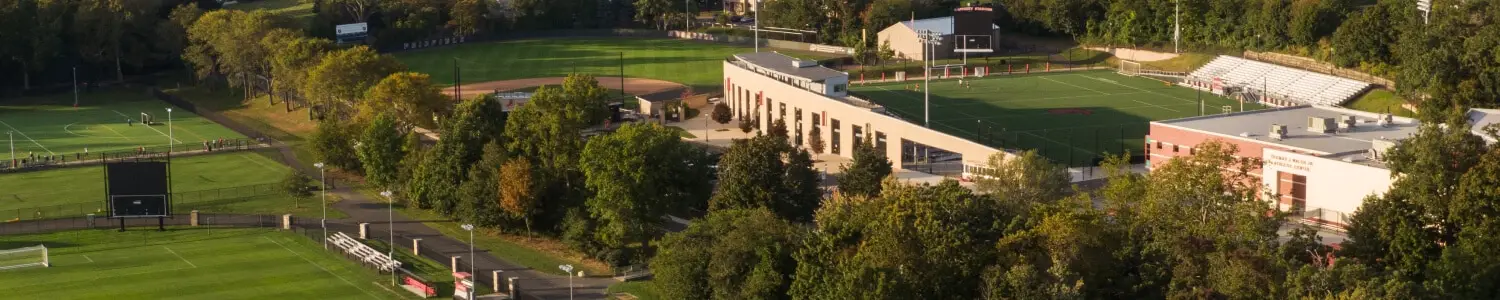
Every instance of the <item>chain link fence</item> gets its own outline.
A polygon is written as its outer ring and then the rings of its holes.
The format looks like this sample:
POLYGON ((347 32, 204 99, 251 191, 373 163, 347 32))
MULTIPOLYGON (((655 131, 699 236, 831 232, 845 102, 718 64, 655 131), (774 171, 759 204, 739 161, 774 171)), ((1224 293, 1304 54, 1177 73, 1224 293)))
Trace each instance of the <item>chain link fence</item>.
MULTIPOLYGON (((168 218, 144 218, 110 219, 102 215, 66 217, 42 220, 16 221, 0 223, 0 235, 32 234, 71 230, 92 229, 106 229, 126 227, 189 226, 191 225, 191 214, 175 214, 168 218)), ((199 226, 259 227, 272 228, 279 226, 281 221, 280 216, 265 215, 225 214, 198 213, 199 226)))
POLYGON ((185 143, 173 146, 161 146, 139 147, 133 149, 102 152, 80 152, 68 154, 41 155, 29 154, 25 156, 19 156, 0 165, 0 173, 5 173, 42 170, 55 168, 94 165, 113 160, 125 160, 163 156, 169 153, 173 153, 178 156, 203 154, 226 151, 239 151, 255 149, 265 143, 260 139, 220 139, 211 141, 203 141, 196 143, 185 143))
MULTIPOLYGON (((260 197, 284 194, 279 184, 264 184, 172 193, 173 210, 177 212, 188 212, 196 209, 202 212, 211 212, 219 208, 256 200, 260 197)), ((91 215, 102 218, 107 215, 105 201, 95 201, 12 209, 0 210, 0 222, 16 222, 67 218, 84 217, 91 215)))

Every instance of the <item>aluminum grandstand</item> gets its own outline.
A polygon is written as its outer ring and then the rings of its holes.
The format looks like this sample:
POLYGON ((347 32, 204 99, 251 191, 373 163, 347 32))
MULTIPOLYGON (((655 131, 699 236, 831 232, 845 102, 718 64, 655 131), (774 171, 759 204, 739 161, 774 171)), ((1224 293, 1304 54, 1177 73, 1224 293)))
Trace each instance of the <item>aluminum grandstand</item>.
POLYGON ((1246 100, 1257 101, 1269 106, 1283 107, 1308 104, 1339 105, 1351 99, 1371 86, 1370 83, 1309 71, 1230 56, 1220 56, 1204 66, 1190 73, 1182 83, 1183 85, 1224 95, 1242 97, 1246 100))

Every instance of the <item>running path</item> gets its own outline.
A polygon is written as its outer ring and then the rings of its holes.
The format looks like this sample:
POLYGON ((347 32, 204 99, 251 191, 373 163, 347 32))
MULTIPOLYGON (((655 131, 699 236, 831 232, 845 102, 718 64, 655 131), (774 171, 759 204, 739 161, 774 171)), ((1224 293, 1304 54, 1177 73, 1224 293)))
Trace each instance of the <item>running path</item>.
MULTIPOLYGON (((547 85, 561 85, 566 77, 542 77, 538 78, 532 78, 483 82, 466 84, 458 86, 461 98, 467 98, 475 94, 490 93, 497 90, 504 91, 547 85)), ((595 77, 597 82, 604 88, 622 90, 627 94, 634 95, 643 95, 666 90, 682 88, 686 85, 668 81, 640 78, 625 78, 623 84, 620 77, 595 77)), ((449 96, 454 94, 454 88, 450 86, 441 89, 442 93, 449 96)))

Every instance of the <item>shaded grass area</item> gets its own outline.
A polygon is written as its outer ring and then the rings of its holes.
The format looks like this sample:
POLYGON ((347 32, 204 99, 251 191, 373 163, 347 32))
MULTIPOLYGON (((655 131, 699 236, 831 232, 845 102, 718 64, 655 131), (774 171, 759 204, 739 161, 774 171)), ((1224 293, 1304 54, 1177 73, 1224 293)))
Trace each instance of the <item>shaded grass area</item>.
MULTIPOLYGON (((994 147, 1013 149, 1034 149, 1054 161, 1072 166, 1090 166, 1105 153, 1140 152, 1149 121, 1198 116, 1202 107, 1205 113, 1221 113, 1226 105, 1232 111, 1239 111, 1239 102, 1146 78, 1119 75, 1111 70, 992 76, 980 79, 965 79, 969 86, 961 86, 955 80, 934 81, 931 85, 931 128, 994 147)), ((892 83, 853 86, 850 91, 874 101, 907 120, 921 124, 924 116, 923 92, 911 83, 892 83)), ((1245 110, 1263 109, 1260 105, 1246 104, 1245 110)))
POLYGON ((1416 113, 1401 106, 1408 102, 1403 98, 1391 91, 1377 88, 1378 89, 1372 89, 1359 97, 1349 102, 1346 106, 1353 109, 1370 112, 1381 113, 1389 113, 1403 117, 1416 117, 1416 113))
MULTIPOLYGON (((279 214, 290 213, 305 216, 322 215, 317 198, 299 199, 288 196, 276 186, 291 169, 265 156, 269 149, 256 152, 238 152, 174 158, 170 164, 175 213, 184 213, 196 209, 206 212, 259 214, 279 214)), ((103 212, 105 190, 103 166, 92 166, 17 173, 0 175, 0 220, 62 217, 103 212)), ((342 212, 330 211, 330 216, 342 217, 342 212)))
POLYGON ((185 110, 155 99, 141 91, 118 89, 102 89, 81 93, 78 98, 78 105, 74 106, 74 95, 70 93, 8 99, 0 103, 0 130, 15 132, 14 145, 18 158, 34 154, 38 156, 50 154, 72 156, 87 150, 91 153, 128 150, 140 147, 165 147, 169 144, 186 145, 195 148, 204 140, 244 138, 240 134, 185 110), (158 124, 149 126, 141 124, 142 112, 152 116, 158 124), (170 121, 167 111, 171 108, 170 121))
POLYGON ((315 16, 313 9, 313 1, 305 0, 260 0, 247 2, 243 1, 236 4, 228 6, 226 8, 250 11, 259 10, 265 10, 271 13, 283 16, 305 25, 309 24, 315 16))
MULTIPOLYGON (((602 263, 588 258, 567 248, 562 242, 556 239, 539 235, 530 238, 520 235, 502 233, 492 229, 479 228, 474 236, 475 247, 487 250, 498 258, 542 272, 558 275, 566 275, 556 267, 563 264, 572 264, 589 274, 609 274, 609 268, 602 263)), ((444 235, 462 241, 468 241, 469 233, 461 228, 461 223, 436 213, 397 203, 397 212, 413 220, 422 220, 423 224, 436 229, 444 235)), ((368 188, 358 190, 372 199, 385 199, 377 192, 368 188)))
MULTIPOLYGON (((462 83, 542 77, 560 77, 575 72, 593 74, 597 76, 618 76, 623 62, 624 76, 665 80, 692 86, 697 90, 707 90, 722 84, 722 61, 734 54, 752 52, 753 48, 741 46, 671 39, 648 38, 608 37, 604 38, 550 38, 465 44, 449 47, 397 53, 396 58, 406 64, 412 71, 430 74, 434 82, 441 84, 454 84, 454 60, 459 61, 462 83)), ((813 53, 801 53, 808 56, 817 55, 813 53)))
MULTIPOLYGON (((656 290, 656 285, 654 281, 648 280, 642 281, 633 281, 618 283, 610 286, 607 291, 611 295, 618 293, 625 293, 640 300, 647 300, 664 299, 656 290)), ((621 299, 625 297, 612 296, 613 299, 621 299)))
MULTIPOLYGON (((973 56, 967 59, 960 58, 933 60, 932 65, 964 65, 968 68, 987 66, 992 74, 1011 72, 1023 73, 1029 67, 1031 71, 1042 71, 1051 68, 1055 70, 1095 67, 1106 67, 1110 65, 1112 57, 1104 52, 1080 48, 1072 48, 1059 53, 1031 53, 986 57, 973 56)), ((908 77, 920 77, 923 73, 923 63, 916 61, 898 61, 859 66, 849 66, 844 68, 850 75, 851 81, 859 81, 862 74, 866 80, 880 80, 883 73, 888 80, 898 71, 905 71, 908 77)), ((944 71, 939 68, 932 71, 934 76, 942 76, 944 71)), ((952 74, 956 76, 960 71, 953 69, 952 74)))
POLYGON ((316 242, 293 233, 263 229, 189 228, 172 228, 167 231, 139 230, 116 232, 109 230, 85 230, 33 235, 0 235, 0 250, 40 244, 49 247, 51 267, 0 271, 0 288, 6 295, 40 299, 155 299, 178 298, 212 299, 407 299, 405 292, 386 286, 380 275, 321 247, 316 242))

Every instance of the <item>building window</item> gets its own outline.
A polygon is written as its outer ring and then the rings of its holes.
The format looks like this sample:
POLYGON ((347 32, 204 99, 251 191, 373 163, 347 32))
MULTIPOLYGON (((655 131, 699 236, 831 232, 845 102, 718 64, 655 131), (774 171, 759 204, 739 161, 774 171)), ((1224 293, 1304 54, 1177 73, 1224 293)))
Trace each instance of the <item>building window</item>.
POLYGON ((794 111, 794 132, 794 145, 799 146, 803 144, 802 117, 801 109, 797 107, 794 111))
POLYGON ((851 126, 853 133, 854 143, 863 144, 864 142, 863 131, 863 127, 856 125, 851 126))
POLYGON ((1162 149, 1162 147, 1163 147, 1161 142, 1156 142, 1155 146, 1157 150, 1158 149, 1162 149))
POLYGON ((838 84, 834 86, 834 92, 837 93, 841 93, 846 91, 847 89, 847 84, 838 84))
POLYGON ((831 135, 830 142, 830 149, 831 153, 836 155, 841 153, 840 148, 841 150, 841 136, 840 123, 838 119, 830 119, 831 135))
POLYGON ((884 155, 886 148, 886 137, 883 132, 875 131, 875 140, 874 144, 877 150, 884 155))
POLYGON ((786 107, 785 103, 781 103, 780 105, 779 103, 779 114, 782 119, 784 119, 786 115, 786 107))
POLYGON ((1172 145, 1172 149, 1173 153, 1178 153, 1179 151, 1179 146, 1177 145, 1172 145))
POLYGON ((811 123, 813 127, 817 127, 821 125, 820 123, 821 119, 819 117, 821 116, 817 113, 811 113, 811 123))

